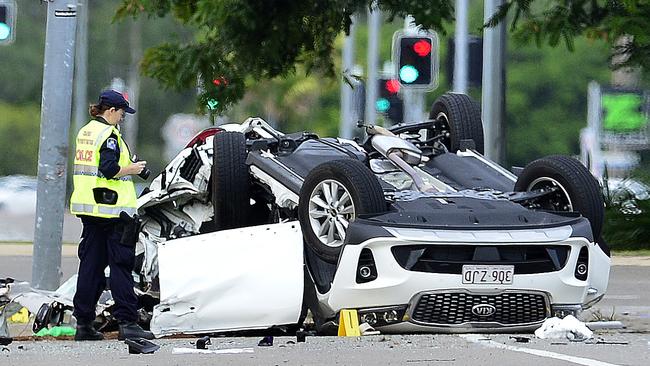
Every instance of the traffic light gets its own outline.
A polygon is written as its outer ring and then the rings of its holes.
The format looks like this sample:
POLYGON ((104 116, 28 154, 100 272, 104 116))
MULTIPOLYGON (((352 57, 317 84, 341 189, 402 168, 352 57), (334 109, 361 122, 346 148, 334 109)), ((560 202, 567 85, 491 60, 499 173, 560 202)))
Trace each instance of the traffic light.
POLYGON ((15 13, 16 5, 13 0, 0 0, 0 45, 7 45, 12 43, 15 37, 14 33, 15 27, 15 13))
POLYGON ((399 81, 396 79, 390 79, 382 78, 378 80, 378 96, 375 105, 377 112, 382 113, 395 124, 403 122, 403 101, 399 95, 400 85, 399 81))
POLYGON ((397 73, 399 82, 403 87, 429 89, 434 88, 437 84, 437 77, 438 41, 434 34, 428 33, 419 33, 415 35, 400 34, 396 34, 394 45, 394 56, 397 61, 397 73))

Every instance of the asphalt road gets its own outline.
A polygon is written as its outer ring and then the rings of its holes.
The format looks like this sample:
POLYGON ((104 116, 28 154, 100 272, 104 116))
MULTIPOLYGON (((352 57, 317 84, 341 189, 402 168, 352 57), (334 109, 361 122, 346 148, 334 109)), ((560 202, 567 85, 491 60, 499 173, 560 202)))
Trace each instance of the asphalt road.
MULTIPOLYGON (((257 347, 259 338, 213 338, 210 349, 215 350, 248 348, 252 353, 230 354, 171 354, 175 347, 194 348, 193 338, 154 340, 162 348, 152 355, 130 355, 125 344, 115 340, 96 342, 79 342, 56 340, 16 341, 6 347, 0 347, 0 365, 113 365, 121 363, 136 365, 211 365, 215 364, 270 365, 482 365, 518 366, 535 363, 546 365, 589 365, 600 366, 623 365, 650 366, 650 258, 615 258, 610 277, 609 288, 605 298, 592 309, 583 313, 581 320, 619 320, 625 325, 625 329, 597 331, 594 339, 587 342, 536 339, 532 334, 466 335, 384 335, 365 337, 308 337, 306 343, 296 343, 294 337, 276 337, 273 347, 257 347), (517 342, 514 337, 523 337, 530 339, 527 343, 517 342)), ((10 245, 1 241, 31 241, 34 217, 29 215, 7 220, 0 214, 0 277, 10 277, 20 280, 31 281, 32 247, 26 244, 10 245)), ((61 283, 77 272, 76 245, 64 245, 62 250, 61 283)), ((67 215, 64 225, 64 242, 73 243, 78 241, 80 226, 76 218, 67 215)), ((12 325, 12 334, 18 328, 22 334, 30 334, 29 326, 12 325)))
MULTIPOLYGON (((582 314, 583 321, 615 319, 624 323, 625 329, 597 331, 594 339, 584 342, 536 339, 532 334, 466 335, 384 335, 365 337, 308 337, 306 343, 296 343, 294 337, 276 337, 273 347, 257 347, 259 338, 213 338, 210 349, 215 350, 248 348, 252 353, 230 354, 172 354, 173 349, 179 347, 194 348, 193 338, 155 340, 162 348, 152 355, 130 355, 125 344, 115 340, 96 342, 79 342, 55 340, 23 341, 13 343, 0 352, 0 365, 113 365, 117 362, 138 365, 205 365, 222 364, 261 365, 498 365, 502 366, 535 363, 546 365, 589 365, 600 366, 623 365, 650 366, 650 281, 649 258, 614 258, 607 296, 591 310, 582 314), (530 340, 526 343, 517 342, 514 337, 525 337, 530 340)), ((31 245, 0 245, 0 277, 10 276, 19 279, 29 280, 31 276, 31 245)), ((63 281, 76 272, 78 262, 75 256, 76 245, 66 245, 63 249, 62 277, 63 281)))
POLYGON ((533 363, 546 366, 567 365, 580 365, 603 366, 624 365, 645 366, 650 364, 650 352, 648 348, 649 334, 635 334, 605 333, 588 342, 553 341, 531 338, 527 335, 519 335, 530 339, 528 343, 517 342, 512 335, 383 335, 364 337, 307 337, 306 343, 295 343, 295 337, 276 337, 272 347, 257 347, 259 338, 213 338, 210 350, 244 349, 250 352, 237 354, 173 354, 173 348, 195 348, 193 339, 163 339, 153 341, 162 347, 152 355, 130 355, 125 344, 118 341, 84 342, 62 341, 14 342, 0 353, 0 364, 15 365, 94 365, 98 366, 122 364, 137 365, 331 365, 480 365, 519 366, 533 363))

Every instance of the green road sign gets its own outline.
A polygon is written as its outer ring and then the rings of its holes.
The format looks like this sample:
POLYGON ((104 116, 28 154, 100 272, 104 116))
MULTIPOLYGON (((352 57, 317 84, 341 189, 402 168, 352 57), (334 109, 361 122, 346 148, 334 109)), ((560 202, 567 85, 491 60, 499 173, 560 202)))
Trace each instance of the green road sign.
POLYGON ((622 132, 620 133, 631 132, 644 128, 648 121, 645 110, 645 99, 643 95, 638 93, 631 92, 629 93, 619 93, 603 94, 602 98, 603 120, 603 128, 611 132, 622 132))

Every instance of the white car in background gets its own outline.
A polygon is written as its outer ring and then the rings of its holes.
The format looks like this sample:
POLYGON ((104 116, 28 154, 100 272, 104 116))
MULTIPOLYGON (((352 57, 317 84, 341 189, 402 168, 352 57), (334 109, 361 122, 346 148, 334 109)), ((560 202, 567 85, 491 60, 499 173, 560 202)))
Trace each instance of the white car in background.
POLYGON ((21 175, 13 175, 9 176, 0 177, 0 212, 7 214, 27 214, 34 213, 36 208, 37 182, 36 177, 21 175))

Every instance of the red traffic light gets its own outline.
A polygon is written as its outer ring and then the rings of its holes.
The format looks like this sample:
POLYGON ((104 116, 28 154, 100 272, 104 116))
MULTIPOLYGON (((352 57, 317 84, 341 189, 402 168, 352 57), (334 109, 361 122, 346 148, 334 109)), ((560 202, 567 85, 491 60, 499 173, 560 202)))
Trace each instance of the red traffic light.
POLYGON ((413 49, 416 54, 422 57, 424 57, 428 55, 431 51, 431 44, 425 40, 419 40, 413 45, 413 49))
POLYGON ((384 86, 387 91, 391 94, 395 94, 399 92, 400 88, 399 80, 395 79, 391 79, 386 81, 384 86))
POLYGON ((215 86, 219 86, 223 85, 224 86, 228 85, 228 81, 225 77, 221 76, 221 77, 216 78, 212 81, 215 86))

